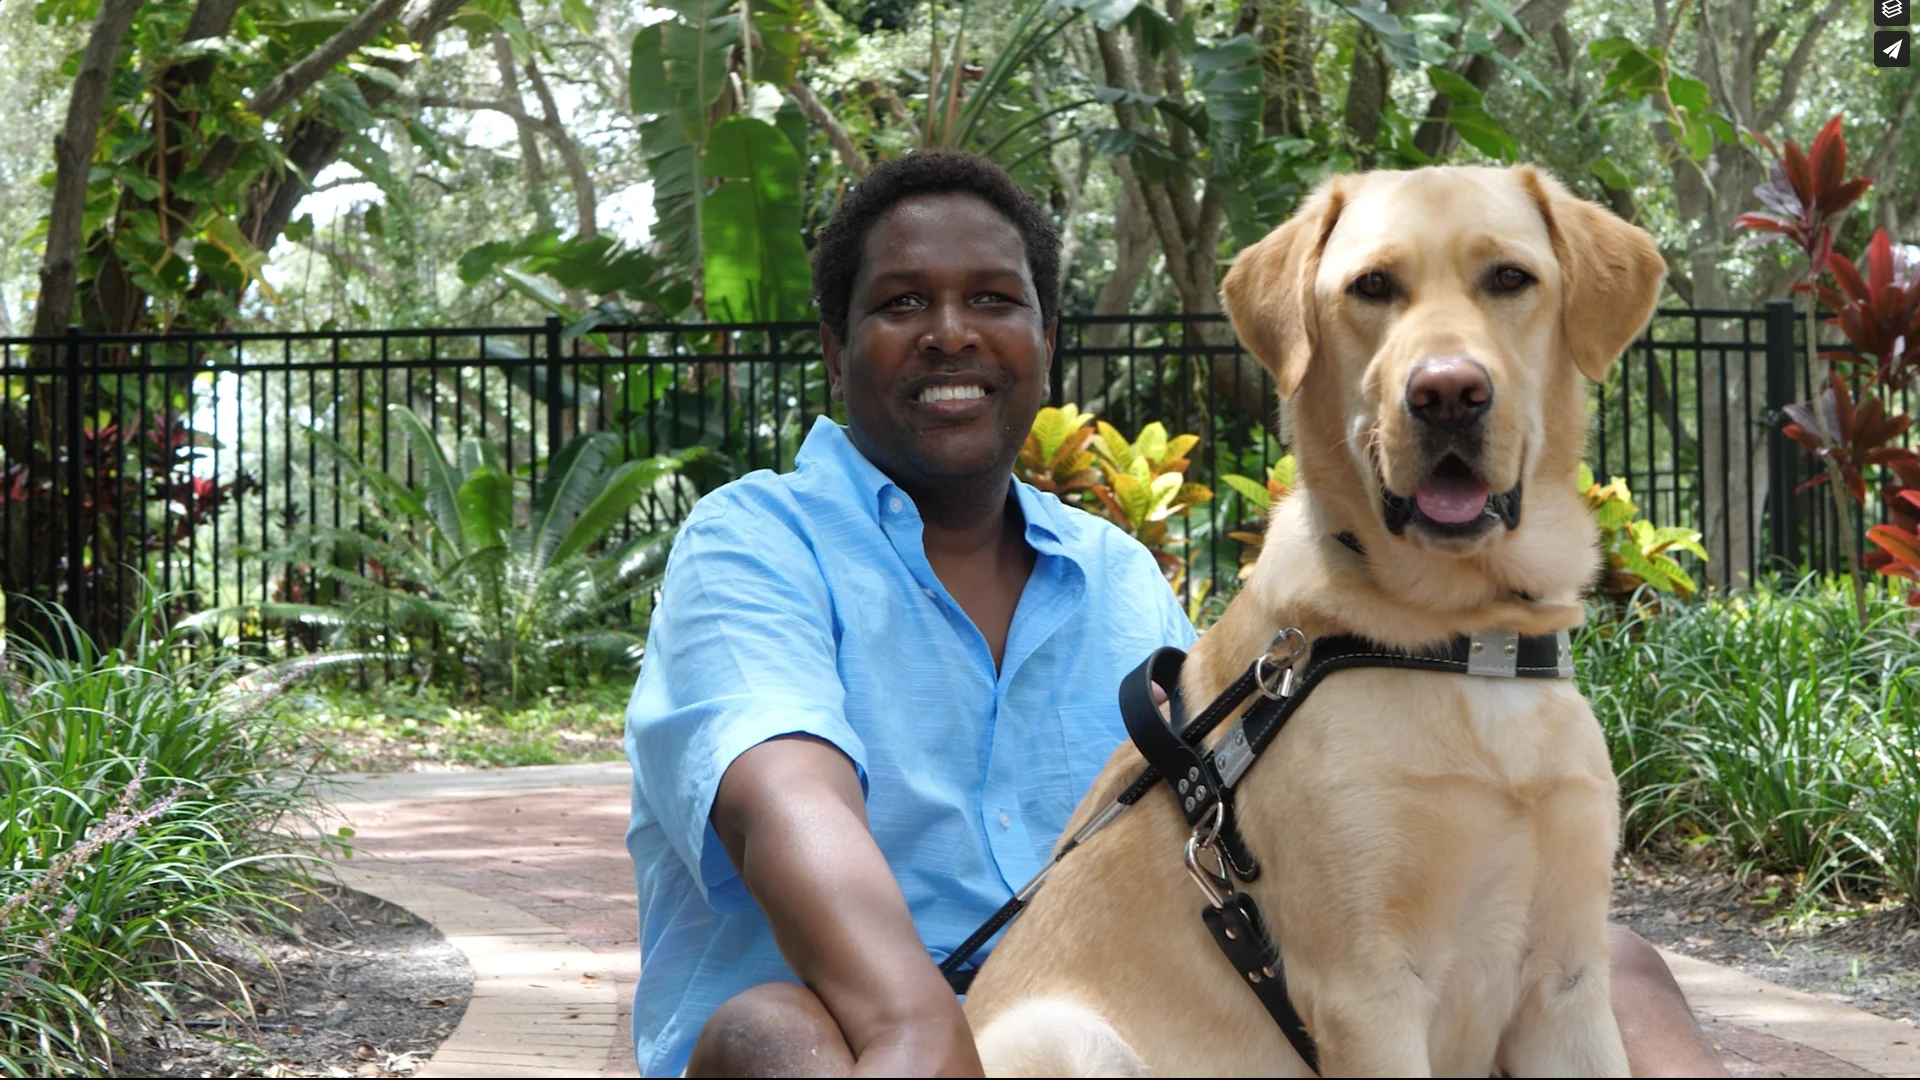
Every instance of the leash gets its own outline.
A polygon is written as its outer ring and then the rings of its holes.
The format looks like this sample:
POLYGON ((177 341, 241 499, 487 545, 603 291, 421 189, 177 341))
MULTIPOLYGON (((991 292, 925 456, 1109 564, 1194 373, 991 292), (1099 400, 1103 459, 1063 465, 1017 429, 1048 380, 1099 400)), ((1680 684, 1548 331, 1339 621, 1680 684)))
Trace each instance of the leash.
POLYGON ((1022 912, 1061 860, 1165 780, 1191 830, 1185 849, 1185 867, 1208 900, 1201 918, 1222 952, 1255 993, 1297 1053, 1318 1075, 1318 1049, 1287 994, 1283 961, 1255 901, 1234 883, 1256 881, 1261 869, 1241 835, 1233 805, 1235 786, 1319 683, 1336 672, 1355 667, 1382 667, 1507 678, 1561 679, 1573 676, 1570 636, 1565 629, 1553 635, 1523 636, 1505 629, 1455 637, 1443 647, 1414 652, 1388 648, 1352 635, 1331 636, 1310 644, 1301 630, 1288 628, 1275 635, 1266 650, 1192 721, 1186 722, 1179 684, 1186 653, 1174 648, 1158 649, 1122 680, 1119 699, 1128 734, 1149 764, 1124 790, 1066 842, 1043 869, 941 963, 940 969, 956 993, 965 994, 977 969, 960 968, 1022 912), (1260 697, 1209 752, 1199 746, 1225 718, 1256 692, 1260 697), (1164 719, 1151 696, 1154 682, 1166 690, 1172 717, 1164 719), (1304 673, 1294 670, 1305 655, 1304 673))

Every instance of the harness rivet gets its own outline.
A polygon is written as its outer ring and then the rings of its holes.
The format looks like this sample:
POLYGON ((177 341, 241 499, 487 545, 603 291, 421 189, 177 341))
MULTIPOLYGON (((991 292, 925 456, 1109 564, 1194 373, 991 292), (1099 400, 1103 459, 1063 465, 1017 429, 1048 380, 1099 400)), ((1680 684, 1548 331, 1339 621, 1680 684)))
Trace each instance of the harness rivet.
POLYGON ((1183 779, 1179 781, 1177 786, 1180 794, 1186 794, 1190 785, 1188 780, 1183 779))
POLYGON ((1224 932, 1225 936, 1230 940, 1237 939, 1237 931, 1231 927, 1225 927, 1224 932))
POLYGON ((1189 767, 1188 780, 1193 782, 1199 778, 1199 769, 1196 767, 1189 767))
POLYGON ((1510 642, 1504 648, 1504 654, 1508 656, 1513 656, 1516 652, 1516 646, 1510 642))
POLYGON ((1248 977, 1251 982, 1257 984, 1263 980, 1259 972, 1249 972, 1248 977))
POLYGON ((1195 809, 1196 803, 1195 799, 1189 795, 1184 801, 1183 805, 1185 810, 1190 814, 1195 809))
POLYGON ((1269 978, 1274 977, 1275 973, 1271 966, 1268 966, 1263 969, 1264 974, 1269 978))
POLYGON ((1471 648, 1471 652, 1477 654, 1482 652, 1484 648, 1484 643, 1476 640, 1472 642, 1471 648))
POLYGON ((1195 789, 1195 796, 1200 799, 1205 799, 1207 796, 1207 788, 1203 785, 1195 789))

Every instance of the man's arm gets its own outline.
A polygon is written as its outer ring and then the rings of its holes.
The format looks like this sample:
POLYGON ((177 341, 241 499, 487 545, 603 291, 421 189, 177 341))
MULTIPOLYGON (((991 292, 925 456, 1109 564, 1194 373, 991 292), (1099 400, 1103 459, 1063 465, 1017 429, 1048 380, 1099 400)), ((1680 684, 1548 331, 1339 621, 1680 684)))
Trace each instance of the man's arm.
POLYGON ((854 1076, 980 1076, 982 1071, 969 1027, 953 993, 921 943, 902 892, 870 832, 859 778, 849 759, 829 743, 806 735, 769 739, 741 754, 723 773, 710 820, 746 888, 764 910, 785 961, 831 1012, 855 1058, 854 1076))

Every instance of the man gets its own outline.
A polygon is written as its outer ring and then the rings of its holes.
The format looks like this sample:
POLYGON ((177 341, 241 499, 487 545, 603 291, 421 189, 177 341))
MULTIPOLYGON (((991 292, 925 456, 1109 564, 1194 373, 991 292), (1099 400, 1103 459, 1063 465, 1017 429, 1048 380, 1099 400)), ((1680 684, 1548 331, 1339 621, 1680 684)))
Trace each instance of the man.
POLYGON ((849 427, 818 421, 789 476, 755 474, 706 496, 685 525, 672 557, 629 714, 628 745, 637 775, 630 845, 640 882, 644 962, 634 1021, 639 1062, 648 1074, 678 1073, 709 1014, 714 1020, 690 1071, 794 1073, 831 1060, 888 1076, 980 1070, 965 1021, 936 964, 1040 867, 1083 789, 1124 735, 1114 693, 1120 677, 1157 646, 1189 644, 1195 635, 1147 551, 1114 527, 1011 479, 1011 466, 1044 396, 1057 316, 1058 242, 1044 212, 996 167, 964 154, 917 154, 879 167, 847 198, 814 253, 826 366, 849 427), (835 1037, 780 1046, 759 1037, 769 1025, 788 1032, 825 1030, 835 1037))
MULTIPOLYGON (((1188 646, 1195 635, 1147 551, 1113 527, 1010 479, 1010 469, 1044 395, 1057 327, 1058 243, 1044 212, 995 166, 969 155, 925 152, 883 164, 852 192, 819 238, 814 261, 828 374, 849 425, 816 422, 790 475, 756 473, 708 495, 689 517, 673 552, 628 716, 627 748, 637 776, 628 841, 640 887, 643 965, 634 1018, 637 1059, 646 1075, 975 1075, 981 1070, 963 1014, 936 965, 1041 866, 1077 800, 1124 734, 1114 697, 1119 678, 1159 645, 1188 646)), ((1651 1013, 1657 1041, 1677 992, 1651 1013)))

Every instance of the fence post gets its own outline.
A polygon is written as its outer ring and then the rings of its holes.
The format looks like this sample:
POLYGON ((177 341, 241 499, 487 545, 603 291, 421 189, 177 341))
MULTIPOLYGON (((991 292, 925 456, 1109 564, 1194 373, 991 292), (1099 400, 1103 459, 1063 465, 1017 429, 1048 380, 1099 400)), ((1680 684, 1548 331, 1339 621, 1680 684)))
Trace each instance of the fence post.
POLYGON ((84 598, 85 584, 83 564, 85 549, 82 527, 82 507, 84 496, 84 444, 82 428, 84 390, 81 357, 81 327, 71 323, 67 328, 66 389, 66 412, 68 464, 67 521, 68 596, 64 605, 70 616, 82 626, 92 629, 86 622, 84 598))
POLYGON ((550 477, 554 461, 560 449, 562 432, 561 381, 561 365, 563 358, 561 319, 556 315, 549 315, 546 320, 545 337, 548 366, 547 375, 547 430, 548 443, 546 459, 547 476, 550 477))
POLYGON ((1794 490, 1799 485, 1799 447, 1782 432, 1787 420, 1782 409, 1797 400, 1796 371, 1799 352, 1795 338, 1796 315, 1792 299, 1775 299, 1765 303, 1766 415, 1768 430, 1769 490, 1769 560, 1779 569, 1791 571, 1799 566, 1804 555, 1801 544, 1800 501, 1794 490))

